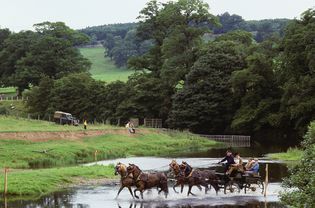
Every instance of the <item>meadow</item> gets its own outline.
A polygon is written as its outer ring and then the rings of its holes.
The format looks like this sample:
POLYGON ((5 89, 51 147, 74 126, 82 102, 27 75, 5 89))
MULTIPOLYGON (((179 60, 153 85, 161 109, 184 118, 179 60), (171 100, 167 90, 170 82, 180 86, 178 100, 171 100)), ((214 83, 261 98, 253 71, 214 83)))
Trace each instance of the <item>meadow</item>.
POLYGON ((111 82, 119 80, 122 81, 127 81, 129 76, 134 73, 134 72, 125 68, 119 68, 111 61, 109 57, 104 57, 105 48, 101 47, 96 47, 94 48, 80 48, 80 51, 83 56, 90 60, 92 64, 90 72, 92 76, 94 79, 103 81, 107 82, 111 82))
POLYGON ((269 158, 277 160, 288 161, 297 161, 301 159, 303 154, 303 151, 301 149, 295 148, 289 148, 286 152, 276 153, 272 153, 267 155, 269 158))
MULTIPOLYGON (((221 146, 220 144, 187 132, 165 132, 160 130, 150 129, 138 129, 137 134, 128 134, 124 128, 117 130, 117 127, 112 127, 111 131, 100 136, 80 138, 69 140, 61 138, 44 141, 35 141, 23 139, 0 139, 0 187, 3 187, 4 175, 2 169, 6 167, 10 170, 8 180, 8 194, 22 196, 39 196, 65 188, 67 186, 94 179, 115 178, 113 174, 113 166, 97 166, 85 167, 80 164, 107 159, 135 156, 176 156, 185 152, 199 151, 221 146)), ((15 134, 22 134, 16 130, 25 130, 30 127, 33 130, 40 130, 47 126, 49 130, 63 130, 63 128, 69 128, 67 133, 71 133, 70 128, 75 128, 77 127, 55 125, 44 121, 35 121, 16 119, 9 117, 0 117, 0 128, 2 132, 4 127, 12 131, 16 131, 15 134), (10 126, 17 126, 20 128, 13 128, 10 126)), ((0 189, 1 194, 4 189, 0 189)))
MULTIPOLYGON (((81 125, 77 126, 69 125, 62 125, 56 124, 53 122, 44 121, 40 120, 36 120, 11 116, 0 116, 0 133, 3 132, 46 132, 67 131, 74 131, 83 130, 83 126, 81 125)), ((106 125, 100 124, 94 124, 92 125, 88 124, 88 129, 91 130, 98 130, 111 129, 116 128, 113 126, 106 125)))

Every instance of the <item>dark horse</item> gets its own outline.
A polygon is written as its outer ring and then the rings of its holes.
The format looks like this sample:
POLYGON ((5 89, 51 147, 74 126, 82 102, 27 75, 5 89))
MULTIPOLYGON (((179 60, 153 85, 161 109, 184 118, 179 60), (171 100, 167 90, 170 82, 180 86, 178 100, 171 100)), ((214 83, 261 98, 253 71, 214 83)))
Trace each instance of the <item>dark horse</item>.
POLYGON ((142 172, 139 167, 133 164, 129 164, 128 168, 127 169, 128 174, 132 174, 134 182, 137 188, 134 191, 134 195, 136 198, 140 198, 136 195, 136 191, 139 191, 141 195, 142 200, 143 198, 143 192, 147 189, 149 189, 155 187, 159 190, 160 188, 159 193, 164 192, 166 199, 168 194, 168 189, 167 178, 165 174, 163 173, 153 173, 151 174, 142 172))
POLYGON ((132 175, 128 174, 127 171, 127 166, 122 163, 119 162, 115 167, 115 175, 118 175, 118 173, 121 177, 120 184, 121 186, 117 194, 116 198, 117 198, 122 190, 126 187, 127 187, 129 191, 133 198, 134 198, 133 193, 130 187, 135 185, 132 175))
POLYGON ((189 187, 187 195, 191 194, 194 195, 191 191, 192 188, 195 184, 196 186, 200 185, 205 187, 205 192, 206 194, 209 188, 208 185, 209 183, 215 189, 216 193, 219 191, 218 180, 217 175, 216 177, 215 172, 208 170, 197 170, 199 169, 193 170, 193 169, 190 165, 185 162, 183 162, 180 166, 180 170, 186 177, 188 181, 188 185, 189 187))
MULTIPOLYGON (((174 192, 177 193, 178 193, 175 188, 178 186, 181 186, 181 193, 183 192, 184 184, 187 184, 188 182, 188 177, 187 179, 184 173, 180 171, 180 165, 175 161, 177 160, 171 160, 173 161, 169 164, 170 170, 174 175, 176 182, 173 187, 174 192)), ((197 186, 201 191, 202 189, 200 185, 197 185, 197 186)))

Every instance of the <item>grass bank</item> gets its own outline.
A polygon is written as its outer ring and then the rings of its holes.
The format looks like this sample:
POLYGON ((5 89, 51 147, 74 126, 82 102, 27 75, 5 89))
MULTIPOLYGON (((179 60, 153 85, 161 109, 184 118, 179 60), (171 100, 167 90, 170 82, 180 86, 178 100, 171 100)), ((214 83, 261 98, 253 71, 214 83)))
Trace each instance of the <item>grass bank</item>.
MULTIPOLYGON (((0 133, 3 132, 36 132, 57 131, 72 131, 83 130, 83 126, 62 125, 56 124, 52 122, 38 120, 34 120, 22 118, 18 118, 13 116, 0 116, 0 133)), ((116 128, 112 126, 99 124, 100 125, 88 125, 88 129, 91 130, 96 130, 111 129, 116 128)))
POLYGON ((0 94, 15 94, 16 92, 16 88, 14 87, 3 87, 5 88, 0 88, 0 94))
MULTIPOLYGON (((34 196, 38 197, 64 188, 70 185, 80 183, 80 181, 86 181, 98 179, 108 179, 115 178, 114 173, 114 166, 104 166, 94 165, 96 166, 83 167, 85 166, 71 167, 57 168, 34 170, 14 170, 8 173, 8 194, 18 196, 34 196)), ((0 173, 0 192, 3 193, 4 181, 4 175, 0 173)))
MULTIPOLYGON (((8 186, 8 193, 11 195, 28 196, 39 196, 62 189, 66 186, 79 183, 77 181, 84 181, 92 179, 109 178, 114 178, 112 166, 73 167, 69 166, 80 163, 94 161, 94 151, 98 150, 97 160, 122 157, 135 156, 169 156, 184 152, 201 150, 219 146, 218 143, 187 133, 168 133, 151 130, 142 130, 135 135, 125 134, 109 134, 90 138, 86 138, 72 141, 62 140, 54 140, 42 142, 35 142, 20 140, 0 140, 0 161, 1 167, 23 168, 40 167, 54 167, 45 169, 14 169, 9 173, 8 186), (41 153, 40 150, 51 149, 46 153, 41 153)), ((3 190, 3 173, 0 173, 0 194, 3 190)))
POLYGON ((117 81, 118 80, 123 81, 127 81, 129 76, 134 73, 134 72, 125 68, 119 68, 111 61, 109 57, 104 57, 105 48, 101 47, 96 47, 94 48, 80 48, 80 51, 83 56, 90 60, 92 64, 90 72, 92 76, 94 79, 109 82, 117 81))
POLYGON ((272 153, 267 155, 267 157, 271 158, 271 159, 287 161, 297 161, 301 159, 302 157, 303 151, 297 148, 290 148, 286 151, 288 152, 278 153, 272 153))
POLYGON ((172 134, 162 133, 152 130, 144 130, 134 135, 126 134, 108 134, 100 136, 88 138, 72 140, 52 140, 39 142, 35 141, 36 142, 21 140, 0 140, 0 167, 23 168, 47 168, 51 167, 72 165, 94 161, 95 153, 97 149, 97 160, 110 159, 121 157, 136 156, 167 156, 186 151, 196 151, 213 147, 218 146, 218 143, 187 133, 178 133, 172 134))

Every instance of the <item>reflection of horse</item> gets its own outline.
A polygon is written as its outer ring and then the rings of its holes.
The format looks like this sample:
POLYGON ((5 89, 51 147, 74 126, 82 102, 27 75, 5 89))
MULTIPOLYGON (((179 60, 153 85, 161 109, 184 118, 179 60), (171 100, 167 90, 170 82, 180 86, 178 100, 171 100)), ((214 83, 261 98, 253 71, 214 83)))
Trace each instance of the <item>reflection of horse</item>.
MULTIPOLYGON (((144 208, 144 206, 142 202, 140 203, 135 202, 135 203, 132 202, 129 206, 129 208, 138 208, 138 206, 139 204, 139 208, 144 208)), ((118 202, 117 206, 118 204, 118 208, 122 208, 118 202)))
POLYGON ((121 186, 117 194, 116 198, 117 198, 122 190, 126 187, 127 187, 129 191, 133 198, 134 198, 131 188, 131 186, 133 186, 135 185, 133 179, 131 175, 127 173, 127 166, 122 163, 119 162, 115 167, 115 175, 119 175, 118 174, 122 177, 121 178, 120 182, 121 186))
POLYGON ((168 194, 168 189, 167 178, 165 174, 163 173, 154 173, 150 174, 142 172, 139 167, 133 164, 129 164, 128 168, 127 169, 128 174, 132 174, 134 182, 137 188, 134 191, 134 195, 136 198, 140 198, 136 195, 136 191, 139 191, 141 195, 142 200, 143 198, 143 192, 147 189, 149 189, 155 187, 160 188, 159 193, 164 192, 166 198, 168 194))
MULTIPOLYGON (((174 192, 177 193, 178 193, 175 188, 180 185, 181 187, 181 193, 183 192, 184 184, 187 184, 188 182, 187 178, 186 178, 184 173, 183 175, 180 171, 180 165, 175 161, 177 160, 171 160, 173 161, 169 164, 170 170, 171 171, 172 171, 175 177, 176 182, 173 187, 174 192)), ((202 190, 201 186, 199 185, 196 186, 201 190, 202 190)))
POLYGON ((205 187, 205 193, 207 193, 208 189, 208 184, 210 184, 215 189, 216 193, 219 191, 218 180, 217 176, 216 176, 214 171, 206 170, 199 170, 197 169, 195 170, 189 165, 185 162, 183 162, 180 166, 180 171, 183 175, 184 174, 188 181, 188 185, 189 187, 187 195, 191 194, 194 195, 191 191, 192 187, 196 185, 196 186, 200 185, 205 187))
MULTIPOLYGON (((144 208, 144 204, 142 202, 140 203, 135 202, 135 203, 132 202, 129 206, 129 208, 138 208, 138 206, 139 204, 139 208, 144 208)), ((119 203, 118 204, 118 208, 122 208, 119 203)))

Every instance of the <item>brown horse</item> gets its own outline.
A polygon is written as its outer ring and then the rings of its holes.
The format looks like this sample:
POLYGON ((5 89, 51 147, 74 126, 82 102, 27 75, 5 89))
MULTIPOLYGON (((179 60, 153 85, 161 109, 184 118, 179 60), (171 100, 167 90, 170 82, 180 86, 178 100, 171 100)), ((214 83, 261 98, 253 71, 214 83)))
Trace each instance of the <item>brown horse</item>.
MULTIPOLYGON (((180 165, 175 161, 177 160, 171 160, 173 161, 169 164, 170 170, 174 174, 176 182, 173 187, 174 192, 177 193, 178 193, 175 188, 180 185, 181 187, 181 193, 183 192, 184 184, 187 184, 188 182, 187 178, 185 176, 180 170, 180 165)), ((201 190, 202 190, 201 186, 199 185, 196 186, 201 190)))
POLYGON ((126 187, 127 187, 129 191, 133 198, 134 198, 133 193, 130 187, 135 185, 133 178, 131 174, 128 174, 127 170, 127 166, 122 163, 119 162, 115 167, 115 175, 118 175, 118 173, 121 177, 120 184, 121 186, 117 194, 116 198, 118 198, 119 195, 122 190, 126 187))
POLYGON ((180 166, 180 171, 187 177, 188 181, 188 185, 189 187, 187 195, 191 194, 194 195, 191 191, 192 188, 195 184, 196 186, 200 185, 205 187, 205 192, 206 194, 209 189, 208 184, 210 184, 215 189, 216 193, 219 191, 218 181, 217 177, 214 172, 213 172, 209 170, 197 170, 199 169, 193 170, 191 166, 185 162, 183 162, 180 166))
POLYGON ((127 169, 128 174, 132 174, 134 182, 137 188, 134 191, 134 195, 136 198, 140 198, 136 195, 136 191, 139 191, 141 195, 142 200, 143 198, 143 192, 147 189, 149 189, 155 187, 161 190, 159 190, 159 194, 163 191, 165 195, 166 199, 168 194, 168 189, 167 178, 165 174, 163 173, 154 173, 150 174, 142 172, 139 167, 133 164, 129 164, 128 168, 127 169))

